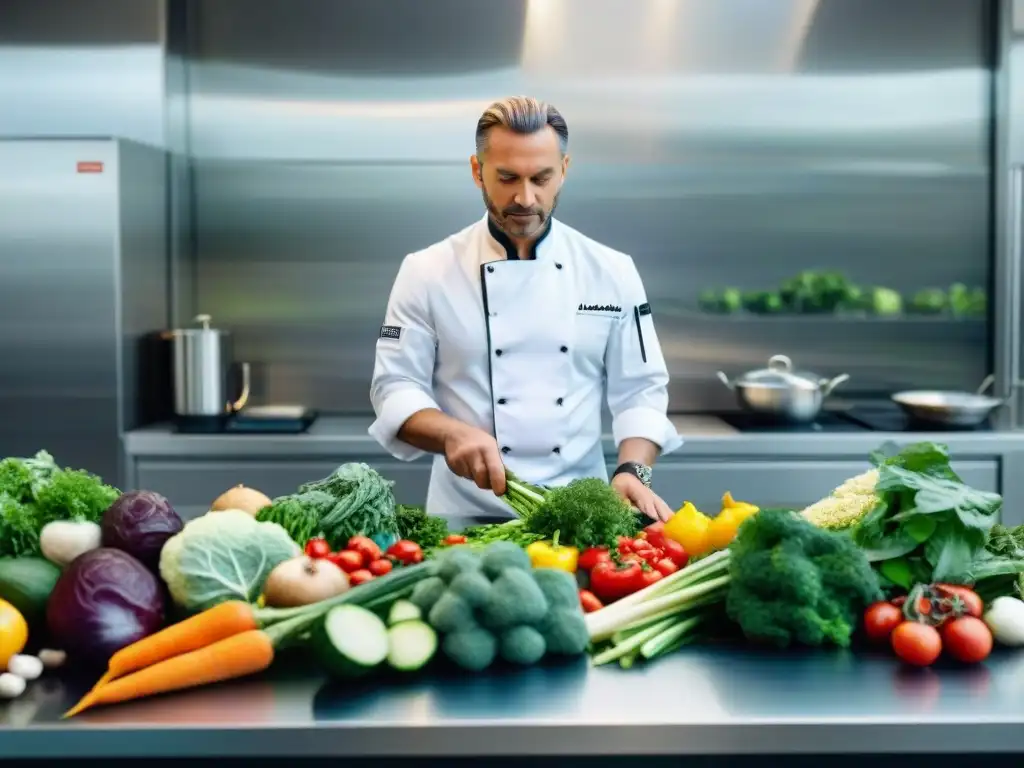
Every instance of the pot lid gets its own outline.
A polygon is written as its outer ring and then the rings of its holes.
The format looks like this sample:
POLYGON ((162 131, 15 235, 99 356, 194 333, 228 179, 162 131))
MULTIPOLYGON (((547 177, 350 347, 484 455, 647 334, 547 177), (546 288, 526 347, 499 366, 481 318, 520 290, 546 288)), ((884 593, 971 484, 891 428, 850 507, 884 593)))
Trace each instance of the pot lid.
POLYGON ((792 361, 786 355, 776 355, 771 357, 766 368, 754 370, 741 375, 735 383, 744 386, 750 385, 775 388, 782 388, 810 390, 820 390, 823 379, 811 373, 793 371, 792 361))
POLYGON ((206 314, 198 314, 192 321, 200 326, 198 327, 171 330, 167 335, 172 336, 192 336, 208 334, 227 335, 227 331, 220 329, 212 328, 210 324, 212 319, 210 315, 206 314))

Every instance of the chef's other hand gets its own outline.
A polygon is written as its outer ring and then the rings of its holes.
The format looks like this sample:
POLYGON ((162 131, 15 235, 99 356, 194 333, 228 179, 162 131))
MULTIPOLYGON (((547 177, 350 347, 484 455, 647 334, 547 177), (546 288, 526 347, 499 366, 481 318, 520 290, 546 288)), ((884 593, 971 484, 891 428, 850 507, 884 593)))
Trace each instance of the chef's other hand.
POLYGON ((637 477, 627 474, 619 474, 612 478, 611 485, 623 499, 631 504, 652 520, 668 521, 673 515, 673 511, 660 497, 647 487, 637 477))
POLYGON ((464 425, 446 436, 444 443, 444 451, 447 464, 454 474, 472 481, 482 490, 493 490, 496 495, 503 495, 506 490, 505 470, 495 438, 482 430, 468 425, 464 425))

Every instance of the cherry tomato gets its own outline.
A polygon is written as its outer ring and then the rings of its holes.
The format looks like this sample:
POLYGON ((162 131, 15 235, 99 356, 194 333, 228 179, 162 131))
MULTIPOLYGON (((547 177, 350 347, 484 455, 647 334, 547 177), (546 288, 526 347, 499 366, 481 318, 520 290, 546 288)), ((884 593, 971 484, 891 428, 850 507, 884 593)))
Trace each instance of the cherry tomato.
POLYGON ((936 584, 934 588, 941 593, 946 593, 952 597, 958 598, 962 605, 954 608, 954 613, 961 616, 970 616, 978 618, 982 616, 984 607, 982 599, 972 589, 963 586, 946 584, 936 584))
POLYGON ((372 580, 376 577, 368 570, 364 569, 360 569, 349 574, 349 581, 352 586, 357 586, 372 580))
POLYGON ((364 567, 364 558, 360 553, 348 550, 329 555, 327 559, 347 573, 351 573, 364 567))
POLYGON ((371 539, 365 536, 353 536, 348 542, 345 549, 358 552, 364 557, 364 562, 368 563, 380 558, 382 553, 378 545, 371 539))
POLYGON ((443 541, 444 544, 450 546, 463 544, 467 543, 467 537, 460 534, 449 534, 443 541))
POLYGON ((644 539, 635 539, 630 544, 630 550, 635 553, 647 558, 647 553, 653 552, 657 549, 650 542, 644 539))
POLYGON ((877 643, 888 641, 894 629, 904 621, 904 616, 900 609, 888 602, 876 602, 866 609, 863 622, 865 633, 870 641, 877 643))
POLYGON ((644 588, 660 580, 665 576, 659 571, 654 569, 644 570, 642 579, 644 588))
POLYGON ((370 562, 367 569, 375 576, 382 576, 390 572, 393 568, 393 564, 390 560, 383 558, 370 562))
POLYGON ((933 627, 922 623, 911 621, 904 621, 893 630, 891 636, 891 644, 894 651, 899 658, 906 663, 915 666, 926 667, 932 664, 940 655, 942 648, 942 642, 939 632, 933 627))
POLYGON ((633 563, 642 564, 646 562, 643 556, 637 553, 631 552, 620 554, 619 561, 623 563, 633 563))
POLYGON ((617 551, 621 554, 626 554, 632 552, 632 544, 633 540, 625 536, 619 536, 617 543, 617 551))
POLYGON ((655 547, 664 549, 666 539, 663 531, 665 522, 659 521, 647 526, 643 532, 646 538, 655 547))
POLYGON ((604 607, 599 599, 591 592, 587 590, 581 589, 579 592, 580 601, 582 609, 585 613, 589 613, 597 611, 604 607))
POLYGON ((991 632, 982 620, 973 616, 965 616, 951 620, 943 626, 940 632, 943 646, 949 655, 959 661, 966 663, 977 663, 986 659, 992 651, 993 639, 991 632))
POLYGON ((325 558, 331 554, 331 549, 327 541, 322 538, 312 538, 306 543, 305 550, 305 554, 309 557, 315 559, 320 559, 325 558))
POLYGON ((591 572, 591 591, 600 599, 605 602, 609 602, 633 593, 644 587, 643 572, 641 565, 635 562, 627 562, 620 565, 610 562, 597 564, 591 572))
POLYGON ((668 576, 678 571, 678 567, 670 558, 664 557, 653 564, 653 567, 664 576, 668 576))
POLYGON ((593 547, 584 550, 580 554, 578 559, 577 568, 586 571, 590 571, 598 564, 602 562, 611 562, 611 555, 606 547, 593 547))
POLYGON ((414 542, 407 540, 400 540, 387 549, 387 554, 403 564, 408 565, 419 563, 423 561, 423 552, 419 545, 414 542))
POLYGON ((665 556, 670 559, 679 568, 685 567, 688 562, 689 557, 683 545, 671 539, 666 538, 661 546, 665 556))

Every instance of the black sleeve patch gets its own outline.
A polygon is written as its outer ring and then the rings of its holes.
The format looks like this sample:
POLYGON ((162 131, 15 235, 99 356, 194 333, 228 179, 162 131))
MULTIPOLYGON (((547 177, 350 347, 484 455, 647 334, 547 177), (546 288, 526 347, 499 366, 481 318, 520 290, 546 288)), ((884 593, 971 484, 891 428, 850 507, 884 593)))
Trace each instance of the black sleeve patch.
POLYGON ((380 332, 380 339, 386 339, 399 340, 401 335, 402 328, 400 326, 382 325, 380 332))
POLYGON ((645 303, 638 306, 638 314, 641 316, 651 315, 652 311, 650 303, 645 303))

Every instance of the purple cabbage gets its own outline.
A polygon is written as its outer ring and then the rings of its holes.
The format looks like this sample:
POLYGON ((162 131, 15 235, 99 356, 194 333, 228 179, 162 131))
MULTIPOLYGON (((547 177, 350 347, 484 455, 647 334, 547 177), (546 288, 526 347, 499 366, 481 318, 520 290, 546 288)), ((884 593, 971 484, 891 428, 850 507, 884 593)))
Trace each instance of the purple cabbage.
POLYGON ((156 574, 158 570, 161 550, 166 541, 184 528, 183 521, 165 497, 152 491, 133 491, 122 494, 107 510, 101 520, 102 546, 122 550, 134 557, 156 574))
POLYGON ((79 663, 103 665, 117 651, 159 630, 163 626, 165 604, 163 587, 154 574, 129 554, 115 549, 99 548, 82 554, 70 563, 59 578, 47 602, 47 624, 56 645, 79 663))

